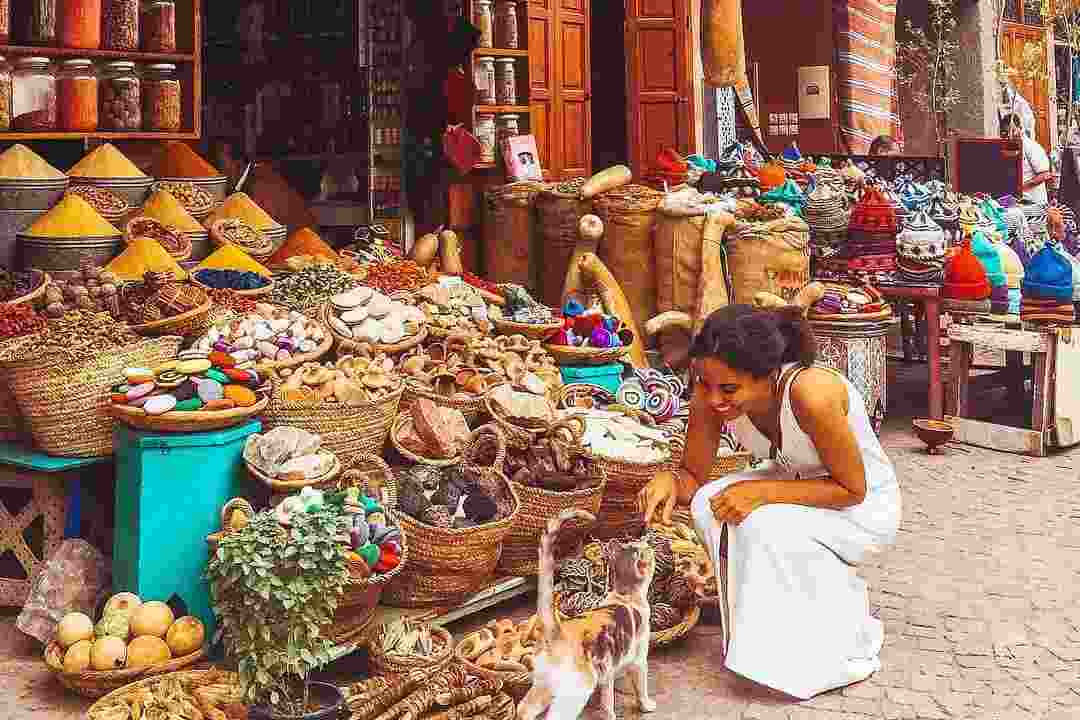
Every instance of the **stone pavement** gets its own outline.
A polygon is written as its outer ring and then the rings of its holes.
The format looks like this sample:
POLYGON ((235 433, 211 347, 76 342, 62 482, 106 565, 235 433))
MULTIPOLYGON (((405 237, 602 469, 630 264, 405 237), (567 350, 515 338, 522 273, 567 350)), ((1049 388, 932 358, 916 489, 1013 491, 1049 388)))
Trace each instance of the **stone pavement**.
MULTIPOLYGON (((862 571, 871 586, 871 602, 887 628, 882 671, 863 683, 801 703, 770 692, 723 670, 717 626, 701 625, 684 644, 653 654, 651 684, 660 706, 654 720, 859 720, 863 719, 1080 720, 1080 449, 1040 460, 956 445, 947 446, 942 456, 930 457, 909 431, 909 414, 926 412, 918 406, 888 421, 883 442, 897 466, 904 497, 904 518, 897 545, 869 562, 862 571)), ((0 720, 79 718, 88 703, 64 694, 42 668, 37 649, 14 632, 10 618, 0 622, 0 720)), ((906 372, 891 386, 894 402, 906 397, 924 403, 924 385, 906 372)), ((620 717, 638 717, 629 697, 620 696, 620 717)), ((531 611, 526 602, 497 612, 520 615, 531 611)), ((451 630, 462 634, 469 628, 461 624, 451 630)))

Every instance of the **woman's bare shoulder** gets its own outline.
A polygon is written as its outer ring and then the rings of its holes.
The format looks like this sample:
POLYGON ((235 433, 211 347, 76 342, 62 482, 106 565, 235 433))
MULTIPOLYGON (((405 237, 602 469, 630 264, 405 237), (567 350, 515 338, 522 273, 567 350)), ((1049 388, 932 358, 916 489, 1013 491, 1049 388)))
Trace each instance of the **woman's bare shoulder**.
POLYGON ((828 415, 837 412, 846 416, 848 396, 847 389, 840 375, 829 369, 818 367, 810 367, 798 374, 793 381, 790 390, 791 405, 797 417, 828 415))

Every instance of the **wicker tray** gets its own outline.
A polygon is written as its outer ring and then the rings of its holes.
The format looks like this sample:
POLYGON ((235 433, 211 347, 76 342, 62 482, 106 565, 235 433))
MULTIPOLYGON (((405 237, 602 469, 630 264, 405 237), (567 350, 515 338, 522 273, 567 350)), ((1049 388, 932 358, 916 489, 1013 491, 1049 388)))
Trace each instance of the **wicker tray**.
POLYGON ((463 652, 464 645, 480 631, 476 631, 467 635, 455 646, 454 653, 456 660, 464 666, 471 674, 485 679, 503 682, 503 691, 512 696, 518 702, 522 701, 532 686, 532 675, 531 671, 522 672, 493 670, 481 667, 467 659, 463 652))
POLYGON ((594 348, 584 348, 546 343, 542 346, 555 360, 558 365, 580 366, 585 365, 606 365, 620 360, 630 351, 628 346, 602 349, 594 348))
POLYGON ((434 670, 446 666, 453 659, 456 647, 451 634, 443 628, 438 626, 431 626, 433 644, 442 647, 430 657, 413 657, 397 655, 389 655, 384 652, 378 642, 374 640, 369 644, 369 667, 372 675, 405 675, 414 670, 434 670))
POLYGON ((155 432, 200 432, 223 429, 235 426, 258 414, 267 407, 269 400, 266 396, 251 406, 217 411, 171 411, 158 415, 149 415, 141 408, 114 404, 110 404, 109 411, 114 418, 133 428, 155 432))
POLYGON ((208 320, 212 304, 208 296, 202 305, 189 311, 173 317, 137 325, 130 325, 131 330, 143 336, 156 336, 173 335, 188 338, 200 335, 205 332, 208 326, 208 320))
POLYGON ((318 318, 321 323, 328 328, 334 339, 338 355, 355 353, 361 348, 367 348, 372 352, 393 355, 399 354, 418 346, 428 338, 429 330, 426 324, 421 327, 418 333, 397 344, 366 343, 347 338, 336 331, 329 321, 329 315, 332 311, 332 305, 328 303, 321 307, 318 318))
POLYGON ((461 411, 471 428, 486 412, 484 408, 485 395, 479 395, 465 399, 453 399, 436 394, 424 388, 410 378, 406 378, 404 392, 401 403, 401 412, 407 412, 414 401, 419 398, 430 399, 435 405, 461 411))
POLYGON ((404 429, 406 424, 412 421, 411 413, 401 413, 395 419, 389 434, 390 440, 394 448, 403 458, 417 464, 429 465, 435 467, 449 467, 460 463, 462 458, 461 453, 449 458, 429 458, 415 454, 401 443, 398 438, 399 433, 404 429))
POLYGON ((32 290, 25 294, 4 302, 0 305, 10 305, 33 304, 44 295, 47 287, 51 282, 51 276, 39 270, 33 269, 29 271, 38 281, 32 290))
POLYGON ((413 550, 408 569, 389 584, 384 595, 384 604, 407 608, 451 605, 458 603, 481 589, 494 573, 505 537, 515 523, 520 509, 520 501, 509 482, 502 474, 498 474, 513 497, 514 507, 508 516, 496 521, 475 527, 460 529, 431 527, 416 520, 403 513, 399 515, 399 523, 413 550))
POLYGON ((255 479, 260 481, 275 493, 291 493, 301 490, 305 487, 327 487, 332 486, 335 479, 340 475, 342 468, 340 460, 331 452, 319 451, 331 455, 333 461, 329 470, 323 474, 319 476, 298 481, 283 481, 268 475, 245 460, 245 464, 248 474, 255 479))
POLYGON ((133 682, 154 676, 159 676, 186 668, 201 660, 206 654, 205 648, 183 657, 174 658, 167 662, 149 667, 106 671, 88 671, 76 673, 66 673, 63 669, 63 651, 59 643, 53 641, 46 647, 44 659, 48 668, 65 688, 79 695, 89 698, 101 698, 133 682))
MULTIPOLYGON (((268 295, 273 291, 275 283, 273 279, 269 278, 269 282, 264 286, 259 288, 243 290, 228 288, 223 288, 226 290, 237 295, 247 297, 260 297, 268 295)), ((190 275, 190 280, 191 284, 208 292, 217 288, 211 288, 195 278, 194 271, 190 275)))
MULTIPOLYGON (((176 679, 188 688, 227 682, 239 685, 239 676, 234 672, 229 672, 215 669, 205 670, 184 670, 167 673, 169 679, 176 679)), ((94 717, 95 713, 110 704, 150 684, 166 679, 163 675, 156 675, 134 681, 101 697, 86 710, 87 717, 94 717)))
POLYGON ((540 324, 524 323, 500 319, 501 320, 492 320, 496 333, 500 335, 512 335, 519 334, 533 340, 543 340, 556 333, 563 328, 563 322, 556 322, 540 324))
MULTIPOLYGON (((257 364, 257 368, 264 370, 279 369, 297 367, 308 362, 314 362, 320 359, 332 349, 334 339, 328 328, 324 328, 325 332, 325 336, 323 340, 320 344, 314 351, 294 356, 288 360, 282 361, 261 361, 257 364)), ((313 317, 311 318, 317 321, 317 318, 313 317)))
POLYGON ((561 387, 558 407, 563 409, 582 408, 587 409, 615 403, 616 399, 615 395, 603 387, 587 383, 571 383, 561 387))

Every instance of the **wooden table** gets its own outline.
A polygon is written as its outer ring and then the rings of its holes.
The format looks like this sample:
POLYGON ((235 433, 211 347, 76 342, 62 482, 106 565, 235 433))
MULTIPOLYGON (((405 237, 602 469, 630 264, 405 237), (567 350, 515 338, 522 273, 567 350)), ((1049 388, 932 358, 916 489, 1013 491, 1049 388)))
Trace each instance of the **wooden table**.
POLYGON ((940 342, 941 334, 941 303, 940 286, 877 285, 877 289, 887 298, 897 300, 904 300, 920 304, 924 307, 926 317, 928 370, 929 374, 928 396, 929 418, 941 420, 944 415, 943 391, 940 342))

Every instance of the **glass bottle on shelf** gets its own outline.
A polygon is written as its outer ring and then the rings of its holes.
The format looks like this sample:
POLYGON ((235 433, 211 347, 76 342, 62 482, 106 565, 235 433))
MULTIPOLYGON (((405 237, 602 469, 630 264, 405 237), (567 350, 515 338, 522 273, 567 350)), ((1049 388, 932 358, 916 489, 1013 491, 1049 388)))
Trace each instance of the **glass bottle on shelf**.
POLYGON ((175 3, 171 0, 156 0, 149 5, 143 16, 141 28, 143 49, 148 52, 167 53, 173 53, 177 50, 175 19, 175 3))
POLYGON ((494 21, 492 5, 492 0, 474 0, 474 24, 480 32, 478 43, 479 47, 484 48, 492 48, 494 45, 494 21))
POLYGON ((29 7, 21 6, 27 11, 22 19, 22 39, 24 43, 29 45, 50 46, 55 44, 57 37, 57 0, 25 0, 29 7))
POLYGON ((495 37, 496 47, 504 49, 517 49, 519 45, 517 5, 516 0, 500 0, 497 4, 495 18, 495 37))
POLYGON ((11 67, 6 61, 4 57, 0 56, 0 131, 7 131, 11 129, 12 121, 12 72, 11 67))
POLYGON ((45 57, 26 57, 18 61, 12 79, 12 128, 18 131, 42 131, 55 130, 57 123, 56 77, 52 70, 49 59, 45 57))
POLYGON ((102 10, 102 0, 59 0, 59 14, 57 32, 59 46, 65 48, 95 50, 101 47, 102 10))
POLYGON ((98 78, 90 59, 71 59, 63 62, 57 80, 58 106, 58 127, 62 130, 77 132, 92 132, 98 128, 99 115, 98 108, 98 78))
POLYGON ((102 48, 110 50, 134 51, 139 49, 140 9, 139 0, 104 0, 102 27, 102 48))
POLYGON ((181 127, 182 104, 180 80, 175 77, 176 65, 169 63, 160 63, 147 66, 142 83, 143 117, 145 130, 155 131, 178 132, 181 127))
POLYGON ((517 104, 517 88, 515 62, 515 58, 498 58, 495 63, 496 67, 495 94, 497 104, 511 106, 517 104))
POLYGON ((11 13, 10 0, 0 0, 0 44, 7 44, 11 42, 11 13))
POLYGON ((135 63, 130 61, 116 61, 104 65, 99 92, 100 101, 99 124, 102 129, 118 131, 136 131, 142 129, 141 82, 135 70, 135 63))

